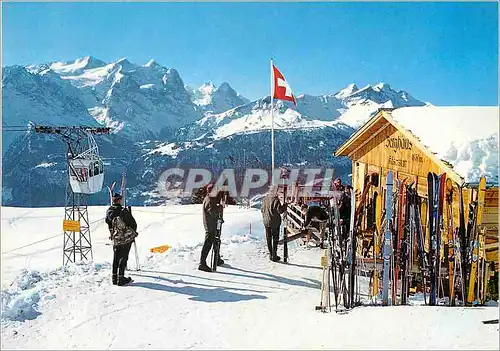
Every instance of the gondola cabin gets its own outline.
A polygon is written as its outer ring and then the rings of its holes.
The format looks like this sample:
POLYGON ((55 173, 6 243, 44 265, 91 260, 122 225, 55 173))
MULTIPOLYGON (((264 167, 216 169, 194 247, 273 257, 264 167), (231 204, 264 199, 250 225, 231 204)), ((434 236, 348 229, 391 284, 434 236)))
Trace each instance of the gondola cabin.
POLYGON ((99 159, 71 159, 68 161, 69 167, 69 181, 73 192, 83 194, 94 194, 99 192, 102 190, 104 178, 103 162, 99 159))

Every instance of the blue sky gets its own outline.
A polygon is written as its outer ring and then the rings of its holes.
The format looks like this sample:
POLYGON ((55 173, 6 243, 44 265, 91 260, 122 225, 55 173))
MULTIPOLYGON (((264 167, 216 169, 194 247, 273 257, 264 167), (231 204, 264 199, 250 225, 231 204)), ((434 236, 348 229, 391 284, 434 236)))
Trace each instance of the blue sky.
POLYGON ((67 61, 90 55, 108 62, 124 57, 137 64, 144 64, 151 58, 168 67, 177 68, 186 84, 198 85, 211 80, 218 86, 223 80, 228 82, 239 92, 252 100, 269 94, 269 59, 273 57, 277 66, 283 73, 296 94, 305 93, 315 95, 333 93, 353 82, 359 87, 384 81, 399 90, 405 90, 417 98, 438 105, 498 105, 498 3, 424 3, 406 2, 402 3, 3 3, 3 65, 20 64, 24 65, 52 61, 67 61))

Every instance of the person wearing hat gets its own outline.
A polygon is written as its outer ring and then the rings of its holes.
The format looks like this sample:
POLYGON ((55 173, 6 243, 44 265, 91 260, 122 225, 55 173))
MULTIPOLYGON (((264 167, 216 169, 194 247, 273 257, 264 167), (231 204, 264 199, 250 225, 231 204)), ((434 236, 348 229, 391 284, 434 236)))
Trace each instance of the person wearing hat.
MULTIPOLYGON (((222 212, 223 207, 220 203, 217 195, 212 193, 214 185, 209 183, 206 188, 207 192, 203 202, 203 222, 205 230, 205 238, 201 253, 200 263, 198 269, 207 272, 212 272, 212 269, 207 265, 206 260, 215 240, 217 233, 217 221, 222 212)), ((223 265, 224 263, 219 253, 219 258, 218 265, 223 265)))
POLYGON ((131 246, 138 234, 137 231, 137 223, 128 209, 122 206, 122 196, 116 192, 113 196, 113 204, 107 209, 105 222, 108 224, 108 228, 110 232, 110 238, 113 242, 113 250, 112 281, 113 285, 117 285, 121 286, 130 283, 133 279, 124 276, 130 250, 131 246))
POLYGON ((333 182, 333 190, 336 191, 344 191, 344 187, 340 178, 338 176, 333 182))
POLYGON ((268 194, 263 198, 261 206, 261 211, 263 219, 263 222, 265 229, 268 249, 271 261, 277 262, 281 259, 277 254, 279 235, 281 224, 281 214, 285 212, 287 207, 286 202, 282 205, 278 197, 278 187, 274 185, 270 186, 268 194))

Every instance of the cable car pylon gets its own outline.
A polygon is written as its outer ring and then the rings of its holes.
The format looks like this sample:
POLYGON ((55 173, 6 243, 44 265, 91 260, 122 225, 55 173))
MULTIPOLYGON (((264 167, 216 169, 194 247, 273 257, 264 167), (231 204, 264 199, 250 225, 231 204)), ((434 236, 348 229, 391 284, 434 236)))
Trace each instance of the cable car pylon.
POLYGON ((103 185, 104 175, 103 164, 93 135, 108 134, 111 129, 106 127, 66 126, 61 127, 36 125, 34 129, 36 133, 54 134, 60 137, 67 145, 67 151, 66 155, 68 171, 65 200, 65 212, 63 224, 64 237, 63 246, 63 266, 72 263, 89 259, 93 259, 89 218, 88 213, 88 200, 90 195, 101 191, 103 185))

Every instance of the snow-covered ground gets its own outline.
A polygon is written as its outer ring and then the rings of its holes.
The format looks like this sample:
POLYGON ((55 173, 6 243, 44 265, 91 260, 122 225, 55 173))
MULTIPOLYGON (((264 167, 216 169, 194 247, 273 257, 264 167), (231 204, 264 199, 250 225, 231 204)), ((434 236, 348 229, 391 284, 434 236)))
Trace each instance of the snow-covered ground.
MULTIPOLYGON (((460 308, 414 306, 382 307, 357 307, 348 314, 322 313, 313 309, 319 302, 322 270, 319 266, 321 251, 291 245, 289 264, 273 263, 267 257, 260 214, 258 210, 229 207, 225 212, 222 252, 227 264, 214 273, 199 272, 197 268, 203 236, 200 205, 132 208, 140 229, 137 243, 142 271, 129 273, 135 281, 129 286, 121 287, 111 285, 110 276, 111 246, 107 245, 108 232, 103 220, 105 207, 89 208, 95 262, 62 267, 62 209, 2 208, 2 348, 44 348, 127 349, 133 348, 176 349, 349 349, 498 349, 498 325, 484 325, 480 321, 499 318, 498 307, 460 308), (162 254, 151 254, 148 248, 169 244, 173 248, 162 254)), ((134 267, 134 254, 132 249, 129 263, 134 267)))

